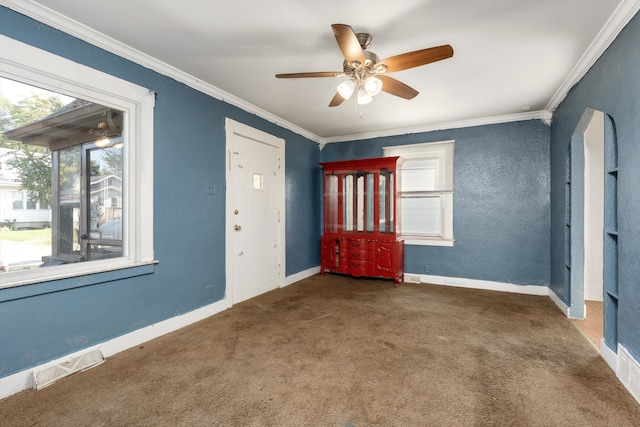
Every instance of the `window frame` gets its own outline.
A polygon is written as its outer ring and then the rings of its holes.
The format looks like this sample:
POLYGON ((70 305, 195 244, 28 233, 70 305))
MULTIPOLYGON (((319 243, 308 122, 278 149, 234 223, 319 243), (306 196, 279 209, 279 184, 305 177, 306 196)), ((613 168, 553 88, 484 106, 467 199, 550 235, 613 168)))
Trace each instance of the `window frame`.
POLYGON ((123 198, 125 202, 123 238, 125 242, 124 257, 55 266, 39 269, 2 273, 0 288, 16 286, 133 267, 146 264, 155 263, 153 247, 153 132, 155 93, 146 88, 7 37, 0 34, 0 76, 63 94, 83 99, 118 109, 124 112, 125 131, 122 136, 125 140, 123 198))
POLYGON ((441 141, 413 144, 383 147, 383 153, 384 157, 395 156, 400 156, 406 159, 431 159, 438 158, 440 163, 439 172, 440 182, 447 182, 446 188, 432 191, 420 191, 422 193, 441 197, 441 236, 434 236, 407 234, 401 231, 406 245, 443 246, 453 246, 455 241, 453 233, 453 176, 455 140, 441 141))

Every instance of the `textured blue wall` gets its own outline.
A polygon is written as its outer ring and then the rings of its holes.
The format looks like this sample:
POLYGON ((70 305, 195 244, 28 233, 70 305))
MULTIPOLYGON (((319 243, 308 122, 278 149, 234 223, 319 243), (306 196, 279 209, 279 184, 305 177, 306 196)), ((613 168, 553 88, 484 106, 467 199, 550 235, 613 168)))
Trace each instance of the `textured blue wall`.
POLYGON ((389 146, 448 140, 455 139, 454 168, 454 233, 455 243, 453 247, 415 246, 411 245, 405 247, 405 271, 409 273, 426 274, 425 265, 429 265, 429 274, 528 285, 549 285, 549 127, 537 120, 491 125, 349 142, 328 144, 322 151, 322 161, 383 156, 383 147, 389 146))
POLYGON ((90 278, 77 278, 0 290, 0 377, 10 374, 217 301, 225 296, 225 140, 224 119, 228 117, 286 140, 286 214, 287 276, 317 266, 319 257, 319 216, 318 183, 315 168, 321 155, 314 142, 179 83, 0 6, 0 32, 5 35, 156 91, 154 135, 154 248, 159 264, 137 272, 138 276, 124 278, 120 273, 104 273, 90 278), (214 183, 218 190, 215 195, 205 195, 204 182, 214 183), (214 295, 207 297, 206 287, 212 287, 214 295))
POLYGON ((569 141, 585 109, 589 107, 607 113, 615 123, 619 153, 618 192, 619 270, 618 339, 634 356, 636 360, 640 360, 640 334, 638 330, 640 319, 640 122, 640 16, 636 15, 579 83, 573 88, 554 114, 551 132, 551 287, 559 295, 564 295, 565 304, 570 302, 569 290, 563 278, 564 258, 564 202, 565 198, 564 177, 565 158, 569 141))

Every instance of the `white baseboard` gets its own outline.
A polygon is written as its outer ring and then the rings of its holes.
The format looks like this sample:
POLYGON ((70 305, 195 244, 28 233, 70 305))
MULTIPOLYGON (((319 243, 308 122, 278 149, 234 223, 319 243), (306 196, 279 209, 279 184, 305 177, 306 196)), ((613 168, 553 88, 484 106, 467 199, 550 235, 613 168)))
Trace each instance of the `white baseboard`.
POLYGON ((59 364, 93 350, 100 349, 105 358, 182 328, 230 308, 229 300, 225 299, 195 310, 137 330, 110 340, 36 366, 9 376, 0 378, 0 400, 21 391, 34 388, 33 371, 41 370, 59 364))
POLYGON ((318 266, 287 276, 285 279, 284 287, 285 287, 302 280, 312 276, 320 272, 320 267, 318 266))
POLYGON ((616 352, 609 348, 606 344, 604 339, 601 339, 600 344, 600 354, 601 356, 614 372, 617 372, 617 368, 618 360, 616 352))
POLYGON ((558 306, 565 316, 570 317, 569 312, 570 312, 569 308, 553 290, 549 287, 548 290, 548 295, 553 302, 558 306))
POLYGON ((440 285, 497 291, 532 295, 549 296, 549 287, 540 285, 519 285, 507 283, 482 280, 429 275, 418 275, 409 273, 405 273, 405 281, 409 283, 416 283, 419 276, 419 283, 426 283, 440 285))

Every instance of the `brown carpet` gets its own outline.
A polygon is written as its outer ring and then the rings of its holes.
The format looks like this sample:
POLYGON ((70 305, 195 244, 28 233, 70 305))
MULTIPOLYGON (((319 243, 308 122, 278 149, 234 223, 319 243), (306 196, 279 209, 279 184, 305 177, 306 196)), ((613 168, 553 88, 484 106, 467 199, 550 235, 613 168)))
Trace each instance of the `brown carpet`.
POLYGON ((317 276, 249 300, 211 318, 112 357, 101 366, 63 380, 40 391, 26 391, 0 401, 0 424, 7 426, 178 426, 186 425, 225 426, 640 426, 640 407, 585 338, 547 297, 543 297, 427 285, 401 284, 397 289, 388 281, 328 275, 324 279, 317 276))

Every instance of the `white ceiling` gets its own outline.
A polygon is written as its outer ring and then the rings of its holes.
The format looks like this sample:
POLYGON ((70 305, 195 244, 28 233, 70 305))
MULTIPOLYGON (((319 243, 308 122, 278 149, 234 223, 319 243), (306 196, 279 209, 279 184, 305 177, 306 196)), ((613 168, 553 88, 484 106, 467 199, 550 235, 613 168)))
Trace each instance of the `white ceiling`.
POLYGON ((183 82, 284 125, 321 143, 372 136, 531 118, 548 118, 568 90, 584 73, 638 9, 639 0, 236 0, 40 0, 36 3, 23 0, 2 0, 1 3, 172 76, 183 82), (382 92, 369 104, 357 109, 353 98, 334 108, 327 107, 341 80, 333 78, 275 79, 274 74, 316 71, 341 71, 343 58, 330 26, 335 23, 349 24, 357 32, 371 32, 373 40, 369 48, 382 59, 410 51, 446 44, 454 48, 454 57, 439 62, 390 74, 420 92, 416 98, 407 100, 382 92), (58 16, 57 12, 77 22, 58 16))

